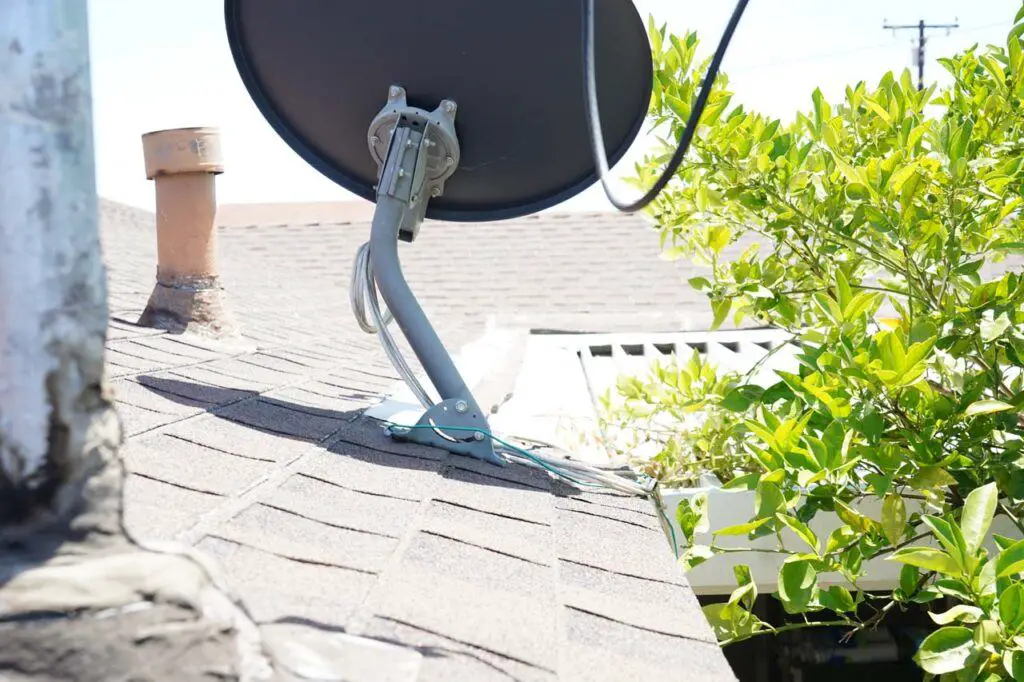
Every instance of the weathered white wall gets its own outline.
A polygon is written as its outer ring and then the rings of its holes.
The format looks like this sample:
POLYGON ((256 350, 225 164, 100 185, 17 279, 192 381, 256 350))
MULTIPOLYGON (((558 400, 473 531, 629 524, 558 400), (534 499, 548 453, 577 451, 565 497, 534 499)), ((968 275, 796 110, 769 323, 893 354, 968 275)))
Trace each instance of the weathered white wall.
MULTIPOLYGON (((40 500, 43 484, 82 475, 80 456, 100 441, 110 441, 109 424, 96 431, 95 417, 112 421, 101 389, 103 345, 107 319, 105 281, 99 249, 92 137, 86 0, 0 0, 0 497, 40 500)), ((45 497, 60 498, 58 487, 45 497)), ((0 499, 0 524, 3 520, 4 500, 0 499)))

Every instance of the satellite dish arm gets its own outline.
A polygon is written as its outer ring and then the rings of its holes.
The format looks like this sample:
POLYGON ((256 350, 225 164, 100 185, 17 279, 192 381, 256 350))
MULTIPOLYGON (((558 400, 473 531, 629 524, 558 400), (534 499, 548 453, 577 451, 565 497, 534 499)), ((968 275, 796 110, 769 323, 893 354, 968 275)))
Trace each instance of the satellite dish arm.
POLYGON ((454 130, 455 104, 446 100, 432 113, 406 106, 404 90, 393 85, 387 105, 371 125, 368 137, 372 153, 382 162, 378 180, 376 208, 371 226, 370 257, 374 279, 381 296, 442 399, 440 403, 429 408, 413 429, 390 428, 392 436, 439 447, 501 465, 505 462, 495 453, 492 441, 483 435, 490 432, 486 418, 415 297, 403 274, 398 254, 398 240, 413 241, 423 219, 429 199, 441 195, 444 181, 455 171, 459 152, 454 130))

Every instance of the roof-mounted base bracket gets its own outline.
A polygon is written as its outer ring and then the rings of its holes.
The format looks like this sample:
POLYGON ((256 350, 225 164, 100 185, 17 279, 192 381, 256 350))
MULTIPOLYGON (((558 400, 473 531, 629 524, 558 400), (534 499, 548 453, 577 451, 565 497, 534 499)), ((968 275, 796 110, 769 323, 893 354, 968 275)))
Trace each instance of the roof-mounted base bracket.
POLYGON ((396 440, 411 442, 442 448, 454 453, 470 456, 490 462, 495 456, 492 442, 487 433, 488 425, 483 416, 476 412, 471 412, 466 401, 458 399, 447 399, 427 410, 413 427, 390 426, 387 430, 390 436, 396 440))
POLYGON ((369 149, 379 165, 376 207, 371 228, 370 263, 377 289, 443 401, 427 410, 414 428, 390 428, 391 435, 396 438, 438 447, 499 465, 506 462, 495 453, 486 418, 419 304, 404 277, 398 255, 398 240, 413 241, 425 215, 427 202, 443 192, 444 183, 454 172, 459 162, 459 146, 454 127, 456 103, 445 99, 433 113, 407 106, 404 88, 391 85, 387 103, 371 124, 368 134, 369 149))

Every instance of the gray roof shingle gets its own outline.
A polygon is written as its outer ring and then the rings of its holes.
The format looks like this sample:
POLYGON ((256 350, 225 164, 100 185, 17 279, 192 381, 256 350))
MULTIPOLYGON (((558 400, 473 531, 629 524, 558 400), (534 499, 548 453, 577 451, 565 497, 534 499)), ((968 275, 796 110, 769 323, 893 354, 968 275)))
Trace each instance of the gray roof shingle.
MULTIPOLYGON (((302 627, 369 638, 416 653, 422 659, 410 678, 413 658, 386 659, 394 646, 358 651, 381 657, 378 676, 358 665, 353 680, 728 680, 734 678, 675 563, 649 503, 607 493, 582 492, 537 471, 514 466, 499 468, 420 445, 393 442, 362 412, 398 379, 375 340, 360 333, 350 314, 346 291, 355 250, 369 236, 367 223, 232 227, 219 230, 223 277, 230 304, 250 345, 220 345, 134 326, 156 275, 153 216, 108 202, 102 204, 103 243, 110 277, 111 333, 108 345, 111 377, 129 438, 123 451, 129 472, 126 519, 133 534, 192 543, 216 558, 256 621, 301 637, 302 627)), ((607 215, 544 216, 488 225, 426 224, 413 248, 403 247, 404 270, 450 348, 479 336, 488 315, 501 325, 583 331, 669 330, 706 325, 707 303, 693 296, 681 280, 694 274, 682 265, 657 260, 658 236, 637 218, 607 215)))

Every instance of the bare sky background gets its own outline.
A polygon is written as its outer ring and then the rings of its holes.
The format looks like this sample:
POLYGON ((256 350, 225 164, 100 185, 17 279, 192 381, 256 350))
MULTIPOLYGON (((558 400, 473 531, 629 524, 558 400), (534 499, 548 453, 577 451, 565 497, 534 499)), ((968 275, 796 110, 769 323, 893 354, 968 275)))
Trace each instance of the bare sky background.
MULTIPOLYGON (((140 137, 146 131, 208 124, 222 129, 228 171, 218 180, 219 201, 228 203, 348 200, 353 197, 309 167, 278 138, 253 105, 235 71, 223 30, 223 3, 219 0, 89 0, 93 90, 99 191, 102 196, 151 210, 154 190, 144 177, 140 137)), ((759 111, 784 118, 809 105, 809 93, 818 86, 832 99, 839 99, 846 84, 862 81, 875 82, 887 71, 911 68, 914 31, 883 31, 882 23, 960 22, 960 29, 928 33, 926 78, 942 80, 944 73, 934 60, 977 43, 1003 44, 1021 0, 752 0, 724 64, 737 100, 759 111)), ((713 50, 732 8, 732 0, 635 0, 642 17, 652 14, 674 32, 699 31, 704 55, 713 50)), ((598 188, 593 188, 560 208, 593 209, 606 206, 598 188)))

